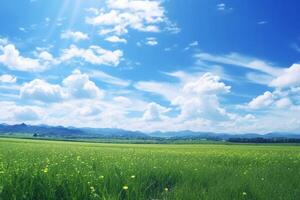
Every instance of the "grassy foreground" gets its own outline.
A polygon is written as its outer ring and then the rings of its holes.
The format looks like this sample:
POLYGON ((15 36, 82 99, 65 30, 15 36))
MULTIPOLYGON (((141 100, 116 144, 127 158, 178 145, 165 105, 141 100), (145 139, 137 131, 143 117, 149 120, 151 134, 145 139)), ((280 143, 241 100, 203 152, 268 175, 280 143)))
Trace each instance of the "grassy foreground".
POLYGON ((21 199, 34 199, 38 200, 49 199, 85 200, 92 199, 186 199, 231 199, 300 199, 300 147, 295 146, 229 145, 198 144, 194 145, 111 144, 97 144, 73 142, 59 142, 13 139, 0 139, 0 200, 21 199))

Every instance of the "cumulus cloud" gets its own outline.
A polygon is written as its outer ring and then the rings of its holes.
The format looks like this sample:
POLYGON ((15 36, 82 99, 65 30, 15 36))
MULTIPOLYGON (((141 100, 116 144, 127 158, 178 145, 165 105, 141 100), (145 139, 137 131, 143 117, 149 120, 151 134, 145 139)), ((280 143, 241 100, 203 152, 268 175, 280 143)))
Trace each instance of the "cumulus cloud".
POLYGON ((53 55, 46 51, 43 51, 39 53, 39 57, 41 60, 48 61, 53 61, 54 60, 53 55))
POLYGON ((267 85, 267 86, 275 88, 273 92, 268 91, 263 94, 256 97, 251 100, 248 105, 250 107, 248 108, 257 109, 271 108, 276 109, 288 108, 294 106, 293 101, 297 102, 298 94, 297 87, 300 86, 300 64, 294 64, 288 68, 282 68, 281 74, 272 77, 263 75, 254 75, 255 81, 256 82, 267 85))
POLYGON ((275 105, 276 103, 276 107, 281 108, 286 108, 292 105, 293 105, 293 104, 289 98, 287 97, 280 99, 277 101, 276 101, 275 105))
POLYGON ((87 40, 89 39, 88 35, 82 32, 78 31, 73 31, 69 30, 67 31, 62 33, 61 36, 62 39, 71 39, 76 42, 80 41, 81 40, 87 40))
POLYGON ((65 79, 63 81, 63 85, 67 90, 69 95, 76 98, 89 98, 87 99, 94 98, 101 98, 104 94, 104 92, 96 86, 96 84, 90 80, 88 75, 80 72, 79 70, 75 70, 72 74, 65 79))
POLYGON ((38 59, 30 58, 21 56, 19 51, 13 44, 9 44, 5 46, 0 48, 0 51, 2 51, 2 54, 0 54, 0 63, 4 64, 6 66, 10 69, 12 70, 25 71, 37 71, 41 70, 45 68, 39 61, 38 59))
POLYGON ((117 36, 113 35, 115 36, 110 36, 104 39, 107 41, 113 43, 127 43, 127 40, 123 38, 121 38, 117 36))
POLYGON ((65 49, 62 50, 62 54, 60 58, 61 61, 65 61, 70 60, 74 58, 80 58, 84 60, 84 61, 92 64, 114 66, 118 66, 123 55, 123 51, 119 50, 112 51, 104 49, 99 46, 90 46, 89 48, 85 49, 79 48, 75 45, 71 45, 69 48, 65 49))
POLYGON ((38 113, 33 109, 29 107, 17 107, 19 108, 15 109, 14 114, 14 118, 15 120, 24 122, 29 121, 35 121, 39 119, 40 118, 38 113))
POLYGON ((0 75, 0 82, 5 83, 15 83, 17 80, 18 79, 14 76, 7 74, 3 74, 5 75, 0 75))
POLYGON ((231 87, 230 86, 226 86, 223 82, 220 82, 220 78, 219 76, 215 76, 210 73, 205 73, 204 75, 200 77, 196 80, 191 82, 186 83, 183 88, 184 93, 189 94, 201 95, 204 94, 214 94, 225 93, 229 92, 231 87))
POLYGON ((63 80, 62 85, 55 84, 51 84, 43 80, 35 79, 30 82, 24 84, 20 89, 20 98, 27 101, 37 101, 45 103, 51 103, 74 100, 79 99, 92 99, 99 98, 103 97, 104 93, 101 89, 97 87, 95 83, 91 81, 88 75, 80 72, 79 70, 75 70, 71 75, 67 77, 63 80))
POLYGON ((47 51, 43 49, 40 52, 36 53, 36 58, 32 58, 26 57, 21 56, 19 51, 13 44, 9 44, 5 46, 0 45, 0 63, 6 66, 11 70, 24 71, 42 71, 46 69, 50 66, 60 64, 67 61, 77 58, 81 59, 86 62, 97 65, 118 66, 123 56, 123 51, 118 49, 113 51, 105 49, 99 46, 94 45, 87 48, 79 48, 75 45, 71 45, 70 47, 62 50, 60 57, 54 58, 52 54, 47 51))
POLYGON ((292 90, 290 91, 284 91, 276 90, 272 92, 268 91, 267 91, 263 94, 256 97, 251 100, 248 105, 250 109, 266 109, 270 108, 275 109, 279 109, 288 108, 294 105, 292 101, 289 96, 293 97, 294 95, 292 90))
POLYGON ((181 109, 181 113, 180 117, 184 119, 189 118, 187 119, 196 118, 204 118, 216 120, 220 120, 228 118, 230 116, 226 112, 220 105, 218 98, 218 95, 230 92, 231 87, 226 85, 220 81, 220 77, 214 75, 210 73, 206 73, 194 80, 187 81, 183 86, 179 95, 172 102, 173 105, 178 105, 181 109))
POLYGON ((64 97, 63 89, 58 85, 51 84, 46 82, 46 81, 38 79, 36 79, 32 81, 23 85, 20 90, 20 98, 21 98, 25 100, 34 100, 44 102, 56 102, 61 101, 64 97))
POLYGON ((291 67, 283 69, 283 73, 282 73, 273 80, 271 81, 269 85, 273 87, 284 88, 294 86, 299 86, 300 84, 300 64, 293 64, 291 67))
POLYGON ((40 108, 36 106, 32 106, 24 105, 25 104, 18 105, 14 102, 10 101, 5 101, 1 100, 0 103, 1 110, 0 111, 0 119, 2 123, 15 123, 28 122, 33 123, 37 121, 41 120, 42 113, 40 108))
POLYGON ((13 44, 9 44, 5 46, 0 46, 0 53, 3 52, 3 55, 0 54, 0 62, 12 70, 23 71, 42 71, 46 69, 50 66, 60 64, 67 61, 77 58, 81 59, 86 62, 93 64, 101 65, 114 66, 118 66, 123 56, 123 51, 118 49, 113 51, 105 49, 99 46, 94 45, 87 48, 80 48, 75 45, 72 45, 68 48, 62 50, 60 56, 56 58, 49 52, 42 48, 39 49, 38 52, 35 52, 36 58, 30 58, 21 56, 19 51, 13 44))
POLYGON ((143 115, 143 119, 146 121, 155 121, 160 120, 164 118, 163 114, 171 110, 158 104, 154 102, 152 102, 148 104, 145 111, 143 115))
POLYGON ((184 120, 204 119, 217 120, 222 120, 230 118, 230 114, 228 114, 224 108, 220 105, 218 96, 222 94, 230 92, 230 86, 228 86, 222 82, 221 83, 220 77, 214 75, 210 73, 206 73, 196 77, 192 76, 183 75, 177 76, 181 81, 177 84, 173 84, 171 85, 163 83, 148 82, 141 82, 135 85, 137 89, 149 92, 158 94, 164 97, 169 101, 171 105, 178 107, 180 109, 180 113, 177 119, 184 120))
POLYGON ((255 109, 263 108, 268 106, 272 104, 274 101, 273 94, 270 92, 268 91, 266 92, 262 95, 260 95, 252 99, 250 103, 249 101, 249 107, 255 109))
POLYGON ((95 16, 86 18, 86 23, 96 26, 102 27, 101 28, 100 34, 104 34, 113 33, 117 35, 127 34, 130 29, 146 32, 157 32, 161 31, 162 23, 166 27, 170 27, 170 30, 175 28, 176 26, 169 21, 165 15, 165 11, 162 6, 160 1, 151 1, 147 0, 143 1, 137 0, 107 0, 105 9, 97 10, 99 12, 93 12, 95 16))

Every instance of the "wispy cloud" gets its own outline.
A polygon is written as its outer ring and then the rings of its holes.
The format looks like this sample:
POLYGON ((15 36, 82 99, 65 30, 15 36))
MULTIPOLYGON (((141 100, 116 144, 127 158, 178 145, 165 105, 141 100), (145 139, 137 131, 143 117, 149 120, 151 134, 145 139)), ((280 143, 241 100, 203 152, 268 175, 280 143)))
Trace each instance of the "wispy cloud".
POLYGON ((96 70, 91 70, 93 71, 89 71, 88 74, 90 77, 106 83, 123 87, 128 87, 131 83, 131 81, 125 80, 119 78, 108 74, 102 71, 96 70))
POLYGON ((260 25, 264 25, 268 23, 268 21, 267 21, 261 20, 263 21, 258 21, 257 24, 260 25))
POLYGON ((270 64, 265 61, 258 59, 245 56, 241 55, 237 53, 232 53, 225 55, 217 55, 206 53, 199 53, 194 56, 197 58, 201 61, 207 61, 217 63, 242 67, 262 72, 273 76, 277 76, 281 74, 283 72, 282 68, 274 66, 270 64))
POLYGON ((300 53, 300 46, 298 44, 294 43, 290 46, 294 49, 294 50, 300 53))
POLYGON ((192 48, 193 47, 197 47, 199 45, 198 41, 194 41, 190 43, 187 45, 188 46, 183 49, 186 51, 192 48))
POLYGON ((217 4, 217 9, 218 11, 227 12, 231 11, 234 9, 232 7, 228 7, 225 3, 221 3, 217 4))

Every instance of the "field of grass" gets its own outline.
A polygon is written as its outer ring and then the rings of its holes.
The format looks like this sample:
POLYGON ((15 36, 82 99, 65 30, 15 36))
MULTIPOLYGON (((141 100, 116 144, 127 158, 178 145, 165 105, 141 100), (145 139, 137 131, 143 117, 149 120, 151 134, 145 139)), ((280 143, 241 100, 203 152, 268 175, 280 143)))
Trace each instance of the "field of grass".
POLYGON ((46 141, 1 138, 0 143, 0 200, 21 199, 34 199, 38 200, 51 199, 85 200, 92 199, 172 199, 184 200, 195 199, 218 199, 222 200, 245 199, 289 199, 294 200, 300 198, 300 146, 244 145, 210 144, 170 145, 146 144, 99 144, 93 143, 46 141))

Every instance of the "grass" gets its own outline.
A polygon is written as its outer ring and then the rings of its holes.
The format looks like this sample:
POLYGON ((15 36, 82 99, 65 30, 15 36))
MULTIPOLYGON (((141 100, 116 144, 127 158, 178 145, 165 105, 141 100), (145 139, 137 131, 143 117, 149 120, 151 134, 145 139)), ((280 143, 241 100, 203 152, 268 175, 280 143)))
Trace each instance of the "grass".
POLYGON ((133 144, 104 144, 73 142, 47 141, 1 138, 0 143, 0 200, 21 199, 34 199, 38 200, 49 199, 87 200, 92 199, 174 199, 219 199, 223 200, 242 199, 300 199, 300 146, 261 145, 191 144, 187 145, 133 144))

